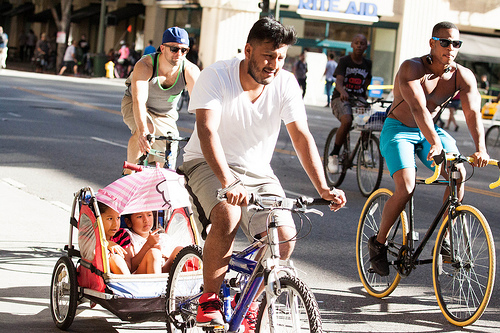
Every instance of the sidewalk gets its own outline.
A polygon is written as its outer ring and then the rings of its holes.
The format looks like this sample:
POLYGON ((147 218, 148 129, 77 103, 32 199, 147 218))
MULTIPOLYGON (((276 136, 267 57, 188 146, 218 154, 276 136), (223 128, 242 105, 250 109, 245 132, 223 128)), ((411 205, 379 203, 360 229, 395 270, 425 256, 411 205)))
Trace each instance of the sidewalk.
POLYGON ((96 84, 112 85, 125 87, 124 83, 126 79, 122 78, 115 78, 111 79, 104 77, 75 76, 71 75, 56 75, 55 71, 48 71, 44 73, 37 73, 32 70, 31 63, 27 62, 7 62, 7 69, 0 69, 0 76, 7 76, 26 77, 50 80, 66 81, 70 81, 77 82, 79 81, 88 83, 89 82, 96 84))

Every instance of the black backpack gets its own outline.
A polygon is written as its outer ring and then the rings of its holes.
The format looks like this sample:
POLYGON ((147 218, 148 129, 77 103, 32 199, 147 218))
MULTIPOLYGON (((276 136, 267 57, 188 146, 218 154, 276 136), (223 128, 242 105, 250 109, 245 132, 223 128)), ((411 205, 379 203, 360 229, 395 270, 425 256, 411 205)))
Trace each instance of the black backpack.
POLYGON ((0 34, 0 44, 3 44, 4 43, 3 34, 0 34))

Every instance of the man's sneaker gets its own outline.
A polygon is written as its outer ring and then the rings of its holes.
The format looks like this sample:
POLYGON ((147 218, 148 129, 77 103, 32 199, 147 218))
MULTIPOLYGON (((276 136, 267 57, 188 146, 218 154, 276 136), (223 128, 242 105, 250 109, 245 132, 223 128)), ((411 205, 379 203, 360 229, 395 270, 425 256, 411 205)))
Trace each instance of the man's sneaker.
POLYGON ((328 172, 333 173, 338 173, 339 171, 339 160, 338 155, 330 155, 328 158, 328 162, 327 169, 328 167, 328 172))
POLYGON ((221 311, 222 307, 222 303, 219 298, 217 294, 213 293, 204 293, 199 300, 200 303, 198 309, 196 319, 198 325, 206 327, 209 326, 220 326, 224 325, 224 321, 223 316, 221 311))
POLYGON ((252 302, 248 310, 242 323, 243 326, 244 324, 245 329, 244 333, 254 333, 256 330, 256 326, 259 307, 259 303, 257 302, 252 302))
POLYGON ((368 149, 364 149, 366 150, 363 150, 364 164, 368 166, 371 166, 373 162, 372 156, 369 150, 368 149))
POLYGON ((389 264, 387 258, 387 245, 381 244, 376 240, 376 236, 372 236, 368 241, 368 245, 370 257, 371 266, 374 271, 381 276, 385 276, 389 275, 389 264))
MULTIPOLYGON (((442 256, 442 260, 445 262, 451 262, 451 249, 449 244, 447 240, 445 238, 442 243, 440 251, 440 255, 442 256)), ((432 254, 434 251, 434 246, 432 249, 432 254)))

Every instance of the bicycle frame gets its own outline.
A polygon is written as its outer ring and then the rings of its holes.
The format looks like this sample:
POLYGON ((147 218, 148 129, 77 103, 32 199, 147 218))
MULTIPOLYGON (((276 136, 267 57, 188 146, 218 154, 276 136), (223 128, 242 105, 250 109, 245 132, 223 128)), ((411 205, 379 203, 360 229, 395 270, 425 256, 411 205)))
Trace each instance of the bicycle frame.
MULTIPOLYGON (((279 242, 273 241, 278 239, 277 225, 271 212, 271 220, 268 236, 269 241, 257 240, 243 250, 237 253, 233 253, 230 259, 228 271, 233 271, 243 275, 245 285, 237 304, 234 310, 232 309, 230 292, 232 288, 240 287, 240 283, 234 279, 225 279, 221 287, 222 293, 224 297, 223 304, 223 311, 228 327, 227 332, 238 332, 247 311, 250 305, 254 300, 264 280, 267 280, 266 291, 268 302, 279 293, 280 288, 277 276, 280 271, 286 271, 295 274, 295 271, 292 266, 282 266, 279 254, 279 242), (260 259, 256 261, 248 258, 258 250, 262 250, 260 259), (271 252, 270 258, 265 259, 267 251, 271 252)), ((200 297, 202 292, 178 304, 181 309, 186 305, 200 297)), ((274 322, 274 311, 270 306, 270 321, 274 322)))
MULTIPOLYGON (((436 181, 429 184, 423 179, 416 179, 416 185, 446 185, 450 191, 448 198, 444 201, 442 205, 417 248, 414 248, 414 243, 419 240, 418 234, 414 230, 414 207, 413 192, 410 200, 408 204, 408 227, 407 242, 409 256, 408 258, 410 263, 408 272, 404 272, 401 270, 400 274, 408 275, 413 267, 416 265, 427 264, 432 263, 432 259, 427 259, 419 260, 420 255, 436 229, 440 224, 442 219, 448 214, 447 224, 451 222, 453 218, 455 208, 460 205, 458 198, 458 186, 457 181, 460 175, 456 164, 463 162, 452 161, 449 168, 450 172, 449 181, 436 181)), ((404 263, 402 259, 399 259, 392 262, 391 264, 401 267, 404 263)), ((454 260, 453 239, 450 239, 451 258, 452 262, 454 260)), ((394 238, 396 231, 399 227, 399 223, 396 227, 392 238, 394 238)))

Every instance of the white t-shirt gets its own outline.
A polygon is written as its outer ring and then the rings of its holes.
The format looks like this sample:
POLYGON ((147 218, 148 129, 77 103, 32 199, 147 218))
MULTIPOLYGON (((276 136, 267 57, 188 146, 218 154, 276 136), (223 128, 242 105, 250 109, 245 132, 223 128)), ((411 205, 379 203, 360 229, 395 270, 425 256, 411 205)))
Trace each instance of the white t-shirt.
MULTIPOLYGON (((159 242, 162 254, 168 257, 172 254, 173 249, 175 248, 173 239, 165 233, 161 233, 159 242)), ((147 238, 145 238, 131 230, 126 230, 129 234, 131 239, 131 243, 133 247, 134 255, 140 251, 147 241, 147 238)))
MULTIPOLYGON (((228 164, 241 166, 251 170, 272 174, 270 163, 278 137, 282 120, 286 124, 296 121, 306 121, 307 117, 301 91, 295 78, 290 72, 281 69, 272 82, 265 86, 264 90, 255 103, 251 103, 247 95, 243 90, 239 76, 240 65, 241 59, 234 58, 230 60, 217 62, 203 70, 194 87, 188 109, 190 113, 195 113, 197 109, 210 109, 218 112, 221 117, 218 133, 228 164)), ((195 124, 195 129, 185 149, 184 162, 203 157, 195 124)))
POLYGON ((66 50, 64 56, 63 61, 72 61, 74 60, 72 55, 75 53, 75 46, 71 45, 69 45, 66 50))

